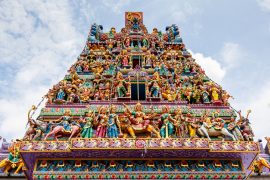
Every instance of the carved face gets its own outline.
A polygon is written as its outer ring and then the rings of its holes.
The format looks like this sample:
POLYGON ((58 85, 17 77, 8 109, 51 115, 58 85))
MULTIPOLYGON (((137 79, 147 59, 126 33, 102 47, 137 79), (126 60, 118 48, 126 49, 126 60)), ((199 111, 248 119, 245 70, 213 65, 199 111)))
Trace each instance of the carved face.
POLYGON ((91 109, 86 115, 89 117, 93 114, 93 111, 91 109))
POLYGON ((138 111, 142 111, 142 105, 139 103, 138 102, 135 106, 135 110, 138 111))
POLYGON ((100 110, 102 114, 105 114, 106 112, 106 108, 105 107, 101 107, 101 110, 100 110))
POLYGON ((115 113, 116 111, 116 106, 112 105, 111 108, 111 113, 115 113))
POLYGON ((66 116, 68 116, 72 113, 68 110, 66 110, 64 114, 66 116))
POLYGON ((168 107, 164 105, 162 108, 162 112, 165 113, 169 112, 168 111, 168 107))

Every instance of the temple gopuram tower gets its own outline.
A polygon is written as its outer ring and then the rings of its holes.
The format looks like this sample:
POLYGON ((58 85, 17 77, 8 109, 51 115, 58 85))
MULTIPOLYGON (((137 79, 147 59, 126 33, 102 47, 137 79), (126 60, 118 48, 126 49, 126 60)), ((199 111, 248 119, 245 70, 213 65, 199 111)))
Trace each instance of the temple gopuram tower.
POLYGON ((28 179, 245 179, 250 175, 249 167, 259 152, 258 144, 253 141, 253 134, 248 118, 249 110, 245 117, 231 107, 228 100, 231 96, 219 85, 211 80, 192 56, 187 50, 181 38, 179 28, 175 24, 168 26, 162 31, 155 28, 149 33, 143 22, 143 12, 125 12, 125 26, 119 33, 116 28, 112 27, 109 32, 103 32, 103 26, 95 23, 91 26, 85 47, 75 63, 71 66, 63 80, 49 89, 45 99, 47 100, 46 106, 42 109, 37 119, 31 117, 36 108, 34 105, 29 112, 29 127, 22 141, 17 141, 16 147, 25 166, 24 171, 28 179))

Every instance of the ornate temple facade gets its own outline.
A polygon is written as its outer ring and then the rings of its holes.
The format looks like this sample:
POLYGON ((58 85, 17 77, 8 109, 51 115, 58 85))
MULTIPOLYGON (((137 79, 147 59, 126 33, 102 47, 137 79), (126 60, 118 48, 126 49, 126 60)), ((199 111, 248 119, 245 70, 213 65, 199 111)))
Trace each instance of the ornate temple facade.
POLYGON ((251 165, 259 152, 259 144, 253 141, 253 133, 249 123, 248 115, 252 111, 248 111, 245 117, 231 107, 228 101, 231 96, 219 85, 210 79, 187 50, 180 35, 179 28, 174 24, 166 27, 163 32, 155 28, 149 33, 143 22, 143 12, 125 12, 125 26, 119 33, 113 26, 109 32, 103 32, 103 26, 98 24, 92 24, 85 47, 75 63, 71 66, 63 80, 51 88, 45 96, 47 101, 46 105, 41 111, 37 119, 31 118, 37 107, 33 106, 28 113, 28 121, 29 127, 23 139, 13 143, 8 157, 0 163, 5 172, 23 171, 28 179, 246 179, 251 173, 251 165))

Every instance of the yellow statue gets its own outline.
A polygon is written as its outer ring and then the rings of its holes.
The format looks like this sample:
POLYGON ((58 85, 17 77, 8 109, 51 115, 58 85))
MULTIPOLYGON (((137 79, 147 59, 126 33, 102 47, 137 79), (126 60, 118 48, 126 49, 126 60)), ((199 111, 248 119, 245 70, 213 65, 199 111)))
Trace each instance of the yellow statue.
POLYGON ((95 67, 92 67, 92 71, 96 74, 101 75, 103 73, 104 69, 101 63, 99 62, 95 62, 95 67))
POLYGON ((169 100, 167 101, 171 102, 175 100, 177 95, 176 91, 173 91, 169 84, 166 84, 165 89, 162 93, 162 97, 166 100, 169 100))
POLYGON ((19 148, 20 144, 18 142, 14 142, 9 148, 9 153, 8 158, 4 159, 0 162, 0 169, 3 168, 4 168, 4 173, 8 173, 11 170, 16 168, 14 174, 18 174, 21 169, 23 168, 24 164, 20 156, 19 152, 19 148))
POLYGON ((263 168, 264 167, 268 168, 270 171, 270 163, 265 159, 261 157, 258 157, 253 163, 251 167, 250 166, 250 170, 251 170, 256 173, 258 173, 258 175, 261 175, 263 168))
POLYGON ((215 86, 213 84, 213 86, 211 89, 212 94, 211 92, 212 100, 213 101, 219 101, 220 100, 219 93, 219 89, 215 86))

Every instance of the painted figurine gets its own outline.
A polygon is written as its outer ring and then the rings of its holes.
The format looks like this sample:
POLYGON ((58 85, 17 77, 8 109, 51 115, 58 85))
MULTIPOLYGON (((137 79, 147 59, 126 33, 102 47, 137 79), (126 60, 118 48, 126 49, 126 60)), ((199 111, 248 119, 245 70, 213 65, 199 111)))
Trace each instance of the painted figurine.
POLYGON ((153 77, 151 81, 150 82, 149 84, 148 82, 149 96, 152 97, 159 97, 160 93, 160 80, 159 75, 156 71, 153 75, 153 77))
POLYGON ((160 137, 160 135, 158 131, 151 125, 149 119, 153 118, 155 116, 154 112, 153 114, 149 116, 144 113, 143 110, 143 106, 139 103, 137 103, 134 108, 134 112, 133 110, 132 112, 128 106, 124 104, 125 110, 126 110, 126 114, 130 115, 130 126, 127 126, 127 130, 132 137, 135 138, 136 138, 136 134, 143 133, 143 132, 152 133, 156 135, 158 137, 160 137))
POLYGON ((96 137, 103 138, 107 137, 106 136, 106 131, 108 119, 107 110, 108 109, 104 106, 102 106, 99 108, 98 115, 95 120, 96 124, 97 124, 96 137))
POLYGON ((173 135, 174 131, 174 125, 173 125, 176 121, 176 120, 172 118, 169 112, 169 107, 164 105, 162 108, 162 113, 160 117, 162 124, 162 128, 161 126, 160 133, 161 137, 166 138, 171 137, 173 135))
POLYGON ((116 76, 116 82, 115 80, 116 85, 116 89, 117 97, 126 97, 128 94, 129 82, 126 81, 123 77, 122 73, 119 71, 116 76))
POLYGON ((119 134, 120 132, 121 134, 120 124, 120 120, 119 122, 118 115, 116 113, 116 106, 114 105, 113 104, 110 108, 110 113, 108 118, 107 131, 107 137, 112 138, 118 138, 119 134))
POLYGON ((184 114, 183 116, 182 111, 180 107, 178 107, 175 111, 175 124, 174 122, 175 129, 175 133, 177 137, 179 137, 184 138, 187 131, 185 119, 184 114))
POLYGON ((93 127, 93 122, 95 118, 95 112, 91 110, 86 113, 86 117, 83 120, 84 125, 83 126, 81 133, 81 137, 84 138, 92 138, 94 134, 93 127))

